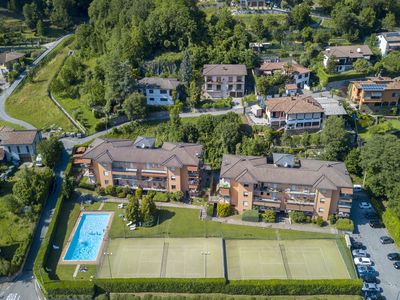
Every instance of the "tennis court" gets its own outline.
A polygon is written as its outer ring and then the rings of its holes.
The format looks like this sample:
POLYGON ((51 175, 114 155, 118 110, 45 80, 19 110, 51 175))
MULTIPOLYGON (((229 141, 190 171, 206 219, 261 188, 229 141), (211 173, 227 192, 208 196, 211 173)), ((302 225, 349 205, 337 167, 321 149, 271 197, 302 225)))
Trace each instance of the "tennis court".
POLYGON ((334 279, 340 279, 351 278, 335 240, 283 240, 279 241, 265 240, 226 240, 227 274, 229 279, 235 280, 246 279, 334 279))
POLYGON ((217 238, 132 238, 128 239, 111 239, 98 270, 98 277, 103 278, 147 278, 165 277, 168 278, 224 278, 224 270, 222 244, 222 240, 217 238))

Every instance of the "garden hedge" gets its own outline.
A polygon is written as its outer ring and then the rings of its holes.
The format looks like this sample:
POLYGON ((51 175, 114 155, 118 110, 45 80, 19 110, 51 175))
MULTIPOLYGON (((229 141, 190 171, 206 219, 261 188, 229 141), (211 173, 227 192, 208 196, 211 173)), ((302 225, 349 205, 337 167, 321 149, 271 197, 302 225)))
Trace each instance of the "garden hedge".
POLYGON ((242 221, 256 222, 260 221, 258 220, 260 219, 258 210, 247 210, 242 213, 242 221))
POLYGON ((93 282, 85 280, 77 280, 75 281, 55 281, 49 282, 45 284, 46 290, 48 296, 61 295, 93 295, 95 290, 93 282))

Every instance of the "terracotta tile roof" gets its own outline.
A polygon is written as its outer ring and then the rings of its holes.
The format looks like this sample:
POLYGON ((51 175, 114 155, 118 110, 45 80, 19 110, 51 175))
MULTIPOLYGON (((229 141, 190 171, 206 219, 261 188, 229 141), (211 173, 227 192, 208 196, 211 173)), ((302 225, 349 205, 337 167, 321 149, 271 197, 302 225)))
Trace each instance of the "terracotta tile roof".
POLYGON ((88 149, 82 157, 94 160, 100 162, 111 162, 115 161, 124 162, 151 163, 156 163, 171 167, 171 166, 180 167, 183 165, 198 165, 200 161, 200 157, 204 146, 198 144, 180 143, 171 143, 165 142, 161 148, 145 149, 147 148, 138 148, 133 141, 129 140, 105 139, 96 139, 89 147, 88 149))
POLYGON ((254 183, 261 182, 285 184, 294 184, 312 186, 316 188, 334 190, 341 187, 348 188, 352 188, 352 181, 343 162, 336 162, 316 160, 304 159, 299 159, 299 167, 288 168, 284 167, 278 167, 273 164, 267 163, 267 159, 263 157, 243 156, 224 154, 222 161, 220 178, 232 179, 242 183, 254 183))
POLYGON ((269 99, 265 101, 267 109, 271 112, 285 112, 286 114, 303 113, 309 113, 324 112, 324 110, 320 104, 311 96, 295 96, 291 97, 284 97, 269 99))
POLYGON ((34 141, 36 136, 37 136, 38 132, 37 130, 7 130, 2 129, 4 130, 0 130, 0 145, 29 145, 33 144, 34 141))
POLYGON ((241 64, 207 64, 203 66, 203 75, 206 76, 225 76, 223 75, 230 76, 228 75, 237 76, 243 76, 247 75, 247 70, 245 65, 241 64))
POLYGON ((374 86, 376 86, 376 89, 380 91, 385 90, 400 90, 400 81, 393 79, 389 77, 368 77, 367 80, 359 81, 352 81, 352 82, 356 87, 358 89, 364 89, 365 85, 366 87, 367 85, 370 90, 373 90, 374 86))
POLYGON ((170 78, 150 77, 143 77, 145 78, 138 80, 139 87, 146 88, 154 88, 158 89, 175 90, 181 83, 175 78, 170 78))
POLYGON ((286 89, 291 90, 297 90, 297 85, 292 83, 293 84, 286 84, 285 87, 286 89))
POLYGON ((296 72, 300 74, 304 74, 312 72, 311 71, 311 70, 300 65, 296 63, 278 62, 265 62, 261 65, 260 70, 266 72, 280 71, 284 71, 286 66, 289 65, 289 68, 293 71, 289 72, 292 73, 296 72))
POLYGON ((13 51, 14 52, 10 52, 0 53, 0 64, 4 64, 18 59, 25 56, 26 55, 25 53, 21 53, 13 51))
POLYGON ((339 46, 327 48, 324 52, 324 54, 328 57, 333 56, 337 58, 362 58, 365 56, 370 56, 373 54, 371 50, 368 45, 351 45, 347 46, 339 46))

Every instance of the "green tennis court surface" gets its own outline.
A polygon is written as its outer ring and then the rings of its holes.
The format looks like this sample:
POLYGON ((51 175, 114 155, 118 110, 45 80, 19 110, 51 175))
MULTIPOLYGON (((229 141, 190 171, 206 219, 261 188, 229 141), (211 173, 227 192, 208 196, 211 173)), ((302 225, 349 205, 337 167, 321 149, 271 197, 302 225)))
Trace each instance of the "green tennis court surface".
POLYGON ((229 279, 233 280, 246 279, 334 279, 340 279, 351 278, 348 270, 336 243, 334 240, 286 240, 282 241, 254 240, 226 240, 227 274, 229 279))
POLYGON ((103 278, 132 278, 136 277, 141 278, 149 277, 184 278, 223 278, 224 274, 222 244, 222 240, 217 238, 174 238, 170 239, 156 238, 132 238, 128 239, 114 239, 110 240, 106 253, 113 254, 104 256, 98 271, 98 277, 103 278))

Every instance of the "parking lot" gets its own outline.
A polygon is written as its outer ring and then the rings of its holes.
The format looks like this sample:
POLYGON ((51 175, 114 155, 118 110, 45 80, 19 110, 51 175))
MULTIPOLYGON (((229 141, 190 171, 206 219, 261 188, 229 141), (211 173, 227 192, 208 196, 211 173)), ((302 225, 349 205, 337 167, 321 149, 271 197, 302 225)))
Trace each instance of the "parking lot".
POLYGON ((370 221, 363 215, 367 212, 372 210, 358 208, 361 201, 369 201, 368 196, 362 192, 360 193, 356 193, 355 201, 353 201, 352 216, 355 226, 355 230, 352 236, 355 240, 362 242, 366 247, 367 252, 374 263, 374 267, 378 273, 379 285, 382 290, 382 296, 388 300, 400 300, 400 270, 395 269, 393 265, 393 261, 388 260, 387 254, 393 252, 400 252, 394 244, 390 244, 382 245, 378 239, 382 236, 388 236, 388 231, 384 228, 371 228, 368 222, 370 221))

